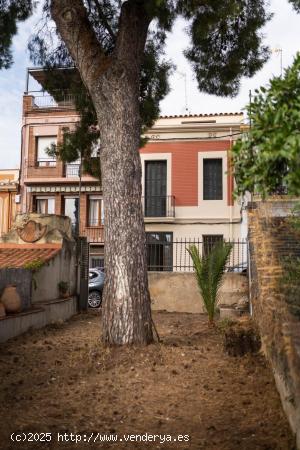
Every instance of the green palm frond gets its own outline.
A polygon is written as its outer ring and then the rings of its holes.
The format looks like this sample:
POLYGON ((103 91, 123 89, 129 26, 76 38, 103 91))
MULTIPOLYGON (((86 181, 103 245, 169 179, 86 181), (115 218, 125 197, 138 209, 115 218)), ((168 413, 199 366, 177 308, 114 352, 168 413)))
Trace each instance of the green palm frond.
POLYGON ((226 265, 232 249, 232 244, 222 242, 215 245, 207 256, 201 257, 197 248, 195 245, 191 245, 187 250, 191 256, 195 270, 195 273, 199 289, 203 299, 204 305, 209 317, 210 322, 213 322, 216 306, 218 302, 218 296, 222 283, 226 265))

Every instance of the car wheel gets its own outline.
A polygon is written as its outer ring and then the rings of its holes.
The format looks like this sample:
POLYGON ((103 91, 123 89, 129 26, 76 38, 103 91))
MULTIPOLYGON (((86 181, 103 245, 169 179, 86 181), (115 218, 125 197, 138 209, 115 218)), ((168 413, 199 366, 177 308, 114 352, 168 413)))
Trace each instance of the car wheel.
POLYGON ((101 306, 102 301, 102 297, 99 291, 91 291, 90 293, 89 291, 88 302, 88 306, 91 308, 97 308, 101 306))

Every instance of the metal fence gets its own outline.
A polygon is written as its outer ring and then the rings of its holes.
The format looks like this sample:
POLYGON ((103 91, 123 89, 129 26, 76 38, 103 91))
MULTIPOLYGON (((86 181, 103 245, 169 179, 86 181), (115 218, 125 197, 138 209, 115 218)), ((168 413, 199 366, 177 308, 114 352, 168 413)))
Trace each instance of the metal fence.
MULTIPOLYGON (((194 269, 192 259, 187 249, 192 245, 196 245, 200 255, 204 256, 208 254, 214 245, 219 241, 218 236, 211 237, 207 239, 193 239, 163 240, 159 239, 155 240, 152 236, 147 236, 147 253, 148 271, 169 271, 192 272, 194 269)), ((247 271, 248 259, 247 240, 243 239, 232 240, 224 242, 231 242, 233 247, 226 267, 226 272, 234 272, 241 273, 247 271)))
POLYGON ((104 230, 103 226, 98 226, 100 225, 94 226, 87 225, 84 223, 80 223, 80 229, 79 227, 80 235, 81 236, 86 237, 88 242, 91 243, 104 243, 104 230))

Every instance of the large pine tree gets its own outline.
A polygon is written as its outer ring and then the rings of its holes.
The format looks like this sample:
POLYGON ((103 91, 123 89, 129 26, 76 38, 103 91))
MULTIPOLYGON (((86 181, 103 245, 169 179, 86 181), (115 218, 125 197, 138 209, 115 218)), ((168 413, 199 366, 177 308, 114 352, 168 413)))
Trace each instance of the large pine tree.
MULTIPOLYGON (((49 69, 59 66, 75 66, 80 75, 81 81, 55 77, 54 70, 48 81, 50 90, 70 88, 77 92, 77 106, 81 113, 82 120, 74 136, 68 135, 65 144, 66 159, 75 159, 79 141, 88 157, 91 141, 101 138, 100 152, 101 176, 105 209, 105 248, 106 278, 103 306, 103 338, 109 344, 149 343, 153 340, 150 301, 148 287, 144 225, 141 201, 141 164, 139 154, 141 132, 144 126, 150 126, 159 114, 159 102, 168 91, 167 76, 172 66, 161 59, 167 32, 171 30, 176 17, 181 16, 187 21, 191 43, 185 54, 193 66, 200 90, 213 94, 231 96, 237 94, 242 76, 251 76, 262 67, 268 56, 268 49, 262 45, 261 29, 269 18, 264 0, 103 0, 44 0, 43 15, 45 22, 42 33, 32 39, 30 47, 34 61, 42 64, 49 69), (91 127, 97 123, 99 128, 91 127), (57 27, 51 24, 52 19, 57 27)), ((10 47, 11 38, 16 31, 16 21, 25 19, 32 11, 31 0, 6 1, 0 3, 0 22, 1 38, 0 51, 0 67, 7 67, 11 61, 10 47)), ((295 7, 299 6, 298 0, 294 0, 295 7)))

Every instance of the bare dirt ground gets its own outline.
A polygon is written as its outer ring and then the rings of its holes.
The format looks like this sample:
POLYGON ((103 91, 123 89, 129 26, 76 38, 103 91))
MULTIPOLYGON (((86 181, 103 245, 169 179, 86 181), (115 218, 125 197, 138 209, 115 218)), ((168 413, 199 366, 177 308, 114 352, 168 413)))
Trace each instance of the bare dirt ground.
POLYGON ((163 342, 143 348, 120 348, 106 349, 100 343, 100 318, 98 314, 92 313, 77 316, 67 323, 31 332, 0 346, 0 374, 1 378, 0 407, 0 450, 19 449, 123 449, 226 450, 293 450, 293 440, 275 388, 271 372, 264 358, 260 355, 237 358, 228 356, 223 352, 221 336, 217 331, 208 328, 205 317, 197 315, 160 312, 153 315, 163 342), (158 436, 152 442, 126 441, 128 434, 142 434, 145 441, 146 433, 158 436), (70 432, 80 434, 81 443, 57 441, 58 437, 70 432), (37 442, 11 443, 10 434, 17 431, 23 433, 20 439, 41 440, 37 442), (97 434, 113 433, 119 442, 101 442, 97 434))

